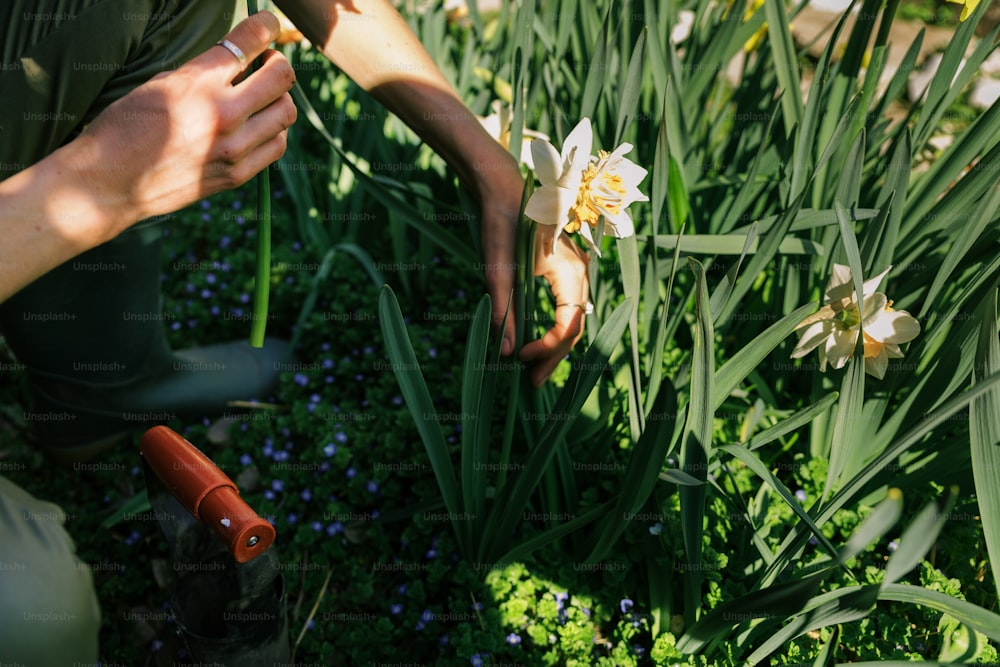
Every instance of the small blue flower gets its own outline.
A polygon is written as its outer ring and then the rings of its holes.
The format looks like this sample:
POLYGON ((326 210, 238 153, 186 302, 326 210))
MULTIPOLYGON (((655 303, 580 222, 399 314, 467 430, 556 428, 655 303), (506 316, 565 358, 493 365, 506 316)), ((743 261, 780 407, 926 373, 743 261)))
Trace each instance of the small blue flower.
POLYGON ((276 462, 280 462, 287 461, 290 456, 289 452, 282 450, 278 450, 280 451, 274 452, 272 459, 276 462))
POLYGON ((470 609, 474 611, 481 611, 485 608, 484 607, 483 603, 477 601, 470 605, 470 609))
POLYGON ((448 645, 450 640, 448 634, 445 634, 440 637, 439 642, 441 646, 446 646, 448 645))
POLYGON ((302 373, 295 373, 293 377, 293 381, 298 385, 304 387, 309 384, 309 380, 308 376, 302 373))
POLYGON ((434 617, 434 613, 429 609, 425 609, 421 615, 421 620, 426 623, 433 621, 434 617))
POLYGON ((620 610, 623 615, 633 608, 634 603, 630 598, 625 598, 620 601, 620 610))
POLYGON ((899 543, 896 541, 891 541, 888 545, 888 550, 891 552, 895 552, 899 547, 899 543))
POLYGON ((249 454, 245 453, 241 455, 239 461, 243 466, 247 466, 251 465, 253 461, 252 457, 249 454))
POLYGON ((432 548, 426 551, 425 556, 428 559, 432 559, 437 557, 438 556, 438 552, 437 550, 432 548))
POLYGON ((392 404, 396 406, 400 406, 403 405, 403 399, 402 397, 397 395, 391 399, 392 404))
POLYGON ((331 457, 335 455, 337 451, 337 446, 332 443, 328 443, 323 450, 324 454, 328 457, 331 457))
POLYGON ((805 491, 800 489, 795 492, 795 497, 800 503, 804 503, 807 499, 807 495, 805 491))
POLYGON ((334 360, 330 358, 327 358, 322 361, 321 368, 328 370, 334 368, 335 364, 334 360))
POLYGON ((232 241, 231 237, 227 236, 222 236, 219 242, 219 247, 224 250, 230 246, 232 241))
POLYGON ((312 529, 316 532, 321 532, 324 528, 323 524, 322 523, 318 521, 314 521, 311 525, 312 529))
POLYGON ((484 658, 488 658, 489 654, 483 654, 475 653, 470 659, 470 664, 474 667, 481 667, 485 664, 484 662, 484 658))
POLYGON ((562 609, 564 604, 568 599, 568 593, 564 592, 556 592, 554 595, 557 606, 558 609, 562 609))
POLYGON ((518 634, 514 633, 509 633, 506 638, 506 642, 511 645, 517 645, 521 643, 522 639, 518 634))
POLYGON ((643 656, 646 652, 644 647, 639 644, 633 644, 632 649, 635 655, 639 656, 643 656))
POLYGON ((276 496, 275 495, 275 494, 272 490, 268 489, 263 492, 264 497, 269 500, 274 500, 276 496))
POLYGON ((200 201, 200 206, 202 210, 209 210, 211 207, 211 201, 207 199, 204 199, 200 201))
POLYGON ((419 621, 415 624, 414 629, 418 631, 422 630, 426 625, 423 621, 419 621))
POLYGON ((243 294, 242 292, 238 298, 239 302, 246 304, 250 302, 251 298, 249 294, 244 292, 243 294))
POLYGON ((367 490, 372 493, 376 493, 378 490, 378 486, 377 482, 373 480, 369 480, 367 484, 367 490))
POLYGON ((658 536, 662 534, 664 527, 662 523, 658 522, 648 528, 650 535, 658 536))
POLYGON ((347 442, 348 438, 347 434, 342 431, 339 431, 334 435, 334 439, 338 442, 342 444, 347 442))
POLYGON ((391 606, 390 610, 393 615, 401 614, 404 608, 403 605, 399 603, 396 603, 391 606))
POLYGON ((300 492, 300 497, 303 501, 308 502, 312 499, 313 495, 310 489, 306 488, 300 492))
POLYGON ((401 584, 397 589, 397 593, 400 595, 405 595, 407 592, 407 585, 405 584, 401 584))
POLYGON ((287 524, 288 523, 293 525, 297 523, 298 519, 297 514, 293 513, 289 513, 286 517, 287 524))
POLYGON ((329 536, 333 536, 343 532, 343 524, 339 521, 335 521, 327 526, 326 531, 329 536))

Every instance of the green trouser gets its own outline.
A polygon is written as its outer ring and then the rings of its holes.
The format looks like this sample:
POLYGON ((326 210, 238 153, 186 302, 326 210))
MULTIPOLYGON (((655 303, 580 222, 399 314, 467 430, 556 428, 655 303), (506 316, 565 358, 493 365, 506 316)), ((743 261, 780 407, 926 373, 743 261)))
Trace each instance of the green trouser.
MULTIPOLYGON (((108 105, 158 73, 175 68, 212 46, 232 24, 234 3, 223 0, 0 0, 0 181, 34 164, 73 138, 108 105)), ((0 664, 51 667, 96 663, 100 615, 89 569, 75 557, 73 543, 63 527, 63 513, 57 506, 34 498, 8 480, 0 476, 0 664)))

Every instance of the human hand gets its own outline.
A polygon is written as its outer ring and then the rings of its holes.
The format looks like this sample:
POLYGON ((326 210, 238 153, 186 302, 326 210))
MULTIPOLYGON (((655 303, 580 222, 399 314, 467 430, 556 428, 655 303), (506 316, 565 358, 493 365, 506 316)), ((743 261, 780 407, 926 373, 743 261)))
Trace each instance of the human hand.
POLYGON ((589 256, 565 234, 561 235, 553 253, 552 242, 556 227, 540 223, 537 227, 535 246, 535 274, 546 278, 550 285, 556 304, 576 304, 580 305, 561 305, 555 309, 555 324, 543 337, 524 346, 519 356, 522 361, 533 362, 530 377, 533 385, 539 387, 547 380, 555 368, 581 338, 584 330, 584 306, 590 302, 589 272, 589 256))
POLYGON ((514 304, 512 300, 517 277, 516 264, 517 229, 520 213, 520 205, 524 184, 517 164, 507 151, 498 151, 500 157, 492 165, 495 169, 495 178, 487 179, 491 186, 481 194, 482 222, 481 231, 484 275, 492 305, 492 321, 494 330, 498 332, 506 317, 501 353, 506 356, 513 354, 516 333, 514 304))
POLYGON ((73 143, 74 166, 92 171, 95 190, 118 204, 122 228, 139 219, 173 212, 203 197, 241 185, 285 153, 287 128, 296 120, 296 109, 288 92, 294 83, 294 72, 285 58, 275 51, 266 51, 268 45, 279 33, 279 21, 271 14, 263 11, 241 22, 225 37, 244 53, 248 62, 264 54, 259 69, 243 78, 244 66, 234 54, 218 44, 176 70, 155 77, 106 108, 73 143))

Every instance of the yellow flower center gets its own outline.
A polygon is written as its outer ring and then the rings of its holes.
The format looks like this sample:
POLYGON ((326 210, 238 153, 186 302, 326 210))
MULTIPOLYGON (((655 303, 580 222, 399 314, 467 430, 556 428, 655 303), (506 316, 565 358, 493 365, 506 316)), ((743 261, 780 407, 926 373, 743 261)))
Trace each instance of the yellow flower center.
POLYGON ((864 358, 875 358, 879 356, 883 348, 883 343, 873 338, 866 333, 863 332, 863 340, 864 358))
MULTIPOLYGON (((610 171, 599 169, 599 165, 591 164, 583 172, 576 200, 569 210, 569 221, 563 230, 570 233, 578 231, 584 222, 595 228, 601 215, 607 213, 614 215, 620 214, 621 203, 626 191, 622 177, 610 171)), ((608 152, 600 151, 599 156, 602 161, 608 157, 608 152)))

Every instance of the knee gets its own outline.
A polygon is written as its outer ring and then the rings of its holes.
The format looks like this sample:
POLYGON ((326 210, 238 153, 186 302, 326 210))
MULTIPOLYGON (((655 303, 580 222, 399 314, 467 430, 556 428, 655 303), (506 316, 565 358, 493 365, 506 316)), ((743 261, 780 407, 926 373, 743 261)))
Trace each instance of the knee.
POLYGON ((90 569, 76 557, 73 542, 63 527, 64 514, 56 505, 36 499, 0 476, 0 661, 15 664, 53 666, 97 662, 100 613, 90 569))

